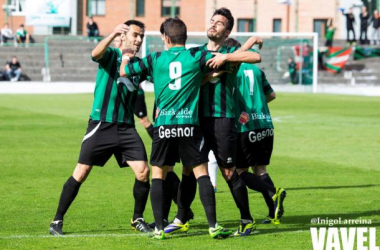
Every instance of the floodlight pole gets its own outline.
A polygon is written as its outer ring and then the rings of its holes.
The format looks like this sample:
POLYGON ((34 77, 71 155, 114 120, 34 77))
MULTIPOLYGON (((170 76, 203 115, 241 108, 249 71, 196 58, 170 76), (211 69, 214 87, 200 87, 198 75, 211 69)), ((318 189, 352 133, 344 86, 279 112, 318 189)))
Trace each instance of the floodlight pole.
POLYGON ((172 0, 171 9, 171 18, 175 18, 175 6, 176 0, 172 0))

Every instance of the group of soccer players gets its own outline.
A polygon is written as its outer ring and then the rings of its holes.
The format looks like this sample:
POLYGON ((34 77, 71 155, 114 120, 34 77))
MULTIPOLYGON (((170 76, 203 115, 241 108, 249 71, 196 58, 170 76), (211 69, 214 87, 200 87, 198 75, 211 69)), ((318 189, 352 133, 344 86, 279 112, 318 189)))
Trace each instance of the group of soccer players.
POLYGON ((270 212, 263 223, 278 224, 284 212, 283 203, 287 192, 282 188, 276 188, 266 170, 273 149, 273 126, 267 103, 276 97, 263 72, 254 64, 261 61, 260 55, 250 48, 255 44, 263 45, 260 38, 252 37, 242 46, 235 40, 228 38, 234 24, 234 19, 229 9, 221 8, 214 12, 207 32, 208 44, 186 50, 187 30, 185 23, 177 18, 167 18, 160 27, 165 51, 152 53, 141 59, 135 56, 142 44, 145 28, 144 24, 133 19, 117 26, 112 33, 100 42, 92 52, 92 59, 99 64, 94 95, 94 100, 87 131, 83 139, 78 163, 73 174, 64 184, 55 217, 50 226, 50 234, 62 235, 63 218, 93 166, 103 166, 113 154, 120 167, 130 166, 136 176, 133 192, 135 203, 134 212, 131 224, 133 228, 142 232, 150 232, 153 239, 164 239, 166 235, 177 232, 187 232, 193 215, 190 207, 195 197, 197 183, 199 187, 199 195, 209 224, 209 233, 212 238, 225 238, 231 235, 238 236, 248 236, 257 226, 250 212, 247 187, 262 193, 270 212), (207 169, 208 155, 211 149, 214 153, 219 167, 242 218, 235 233, 217 224, 215 194, 207 169), (154 84, 155 104, 153 128, 145 112, 134 111, 141 82, 149 78, 154 84), (134 112, 152 137, 152 150, 150 159, 152 178, 150 187, 146 150, 134 127, 134 112), (149 192, 154 216, 153 231, 146 222, 143 216, 149 192), (177 214, 172 222, 168 223, 168 215, 172 198, 177 204, 177 214), (181 182, 173 171, 173 167, 179 161, 183 165, 181 182), (248 171, 249 167, 253 168, 253 173, 248 171), (109 47, 114 40, 114 48, 109 47))

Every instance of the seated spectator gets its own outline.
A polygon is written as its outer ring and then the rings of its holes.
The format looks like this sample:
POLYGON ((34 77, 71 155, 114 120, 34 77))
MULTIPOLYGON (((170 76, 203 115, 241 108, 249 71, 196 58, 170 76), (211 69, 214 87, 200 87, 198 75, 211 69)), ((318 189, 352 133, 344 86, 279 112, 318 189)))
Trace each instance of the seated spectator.
POLYGON ((15 82, 19 80, 21 73, 21 66, 16 56, 13 56, 11 61, 6 63, 6 70, 8 77, 11 82, 15 82))
POLYGON ((97 22, 94 22, 92 17, 89 17, 88 19, 87 26, 87 30, 88 38, 94 37, 95 44, 97 41, 97 37, 99 36, 99 32, 98 27, 96 23, 97 22))
POLYGON ((15 47, 17 45, 16 42, 15 35, 14 37, 13 32, 11 28, 9 28, 9 24, 7 23, 5 23, 4 28, 1 29, 0 39, 1 45, 8 42, 9 39, 15 43, 15 47))
POLYGON ((23 24, 21 24, 19 28, 18 30, 17 28, 17 32, 16 34, 17 38, 17 42, 20 43, 24 43, 28 44, 30 41, 30 36, 26 29, 25 29, 23 24))

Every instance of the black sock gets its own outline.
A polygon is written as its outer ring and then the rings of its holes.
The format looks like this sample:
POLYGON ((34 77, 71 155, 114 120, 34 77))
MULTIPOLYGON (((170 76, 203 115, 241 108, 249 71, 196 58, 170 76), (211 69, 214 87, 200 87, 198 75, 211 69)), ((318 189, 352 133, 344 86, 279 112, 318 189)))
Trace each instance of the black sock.
POLYGON ((201 201, 205 211, 209 226, 214 228, 216 224, 216 213, 215 204, 216 206, 215 197, 215 193, 209 176, 202 176, 198 178, 199 189, 199 193, 201 201))
POLYGON ((151 138, 152 140, 153 138, 153 133, 154 129, 152 123, 150 126, 146 128, 147 132, 151 138))
POLYGON ((180 184, 179 184, 177 201, 178 211, 176 217, 184 223, 188 220, 187 216, 191 206, 196 194, 196 181, 195 177, 193 173, 192 172, 189 176, 183 175, 182 176, 182 180, 180 184))
POLYGON ((263 193, 263 192, 267 192, 270 197, 272 197, 276 192, 276 191, 275 187, 272 186, 263 181, 260 177, 261 176, 254 175, 254 174, 247 171, 246 171, 239 175, 247 187, 253 190, 263 193))
MULTIPOLYGON (((269 211, 269 216, 272 218, 274 218, 274 209, 272 197, 269 196, 268 192, 262 192, 263 197, 268 207, 269 211)), ((269 175, 270 174, 266 174, 268 173, 261 175, 260 178, 269 185, 273 186, 274 188, 274 184, 269 175)))
POLYGON ((169 211, 170 212, 172 200, 177 204, 177 200, 178 188, 180 181, 178 177, 175 172, 168 172, 166 178, 164 185, 165 191, 166 197, 165 195, 164 208, 165 208, 164 213, 164 220, 165 218, 168 222, 169 211))
POLYGON ((82 183, 81 183, 77 181, 71 176, 66 182, 63 187, 60 198, 58 207, 54 220, 63 220, 63 218, 71 204, 74 200, 78 193, 80 187, 82 183))
POLYGON ((145 182, 140 181, 136 179, 135 178, 135 182, 133 190, 133 194, 135 201, 133 220, 133 221, 137 219, 138 218, 143 218, 143 213, 144 213, 149 194, 150 186, 150 185, 149 181, 145 182))
POLYGON ((163 230, 164 228, 163 224, 164 200, 165 195, 164 194, 164 180, 160 179, 152 179, 152 185, 150 195, 152 208, 155 221, 155 225, 158 231, 159 230, 163 230))
POLYGON ((229 187, 235 202, 236 206, 240 209, 241 219, 252 220, 253 220, 252 216, 251 215, 249 205, 248 194, 247 189, 244 183, 235 170, 230 180, 227 183, 229 187))
MULTIPOLYGON (((178 177, 176 173, 174 172, 169 172, 167 176, 167 179, 169 175, 169 177, 172 181, 172 186, 170 186, 171 190, 170 188, 172 195, 171 193, 171 197, 174 203, 177 204, 178 192, 179 185, 181 181, 178 177)), ((196 183, 196 181, 193 182, 196 183)))

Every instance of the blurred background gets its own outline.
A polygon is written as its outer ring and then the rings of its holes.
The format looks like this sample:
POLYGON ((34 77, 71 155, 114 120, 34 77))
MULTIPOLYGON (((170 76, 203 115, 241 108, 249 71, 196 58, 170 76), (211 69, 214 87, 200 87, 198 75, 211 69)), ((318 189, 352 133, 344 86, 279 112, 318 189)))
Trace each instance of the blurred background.
MULTIPOLYGON (((130 19, 136 19, 145 23, 147 33, 140 57, 150 52, 163 49, 157 32, 162 21, 169 17, 179 17, 187 24, 189 33, 188 45, 195 46, 208 42, 205 33, 214 10, 221 7, 226 7, 230 9, 235 19, 232 37, 244 42, 250 35, 258 35, 264 37, 265 45, 261 53, 264 61, 259 65, 266 72, 271 84, 279 84, 284 90, 307 92, 320 92, 337 85, 349 86, 345 90, 355 86, 351 93, 362 92, 362 86, 371 86, 369 94, 380 93, 377 88, 379 76, 380 34, 378 9, 380 4, 380 0, 201 0, 0 0, 0 27, 2 27, 2 38, 0 50, 0 58, 6 65, 15 55, 22 66, 22 72, 17 81, 71 82, 95 82, 97 66, 89 60, 91 51, 97 42, 112 32, 115 26, 130 19)), ((12 81, 5 68, 1 72, 0 79, 4 81, 12 81)))

